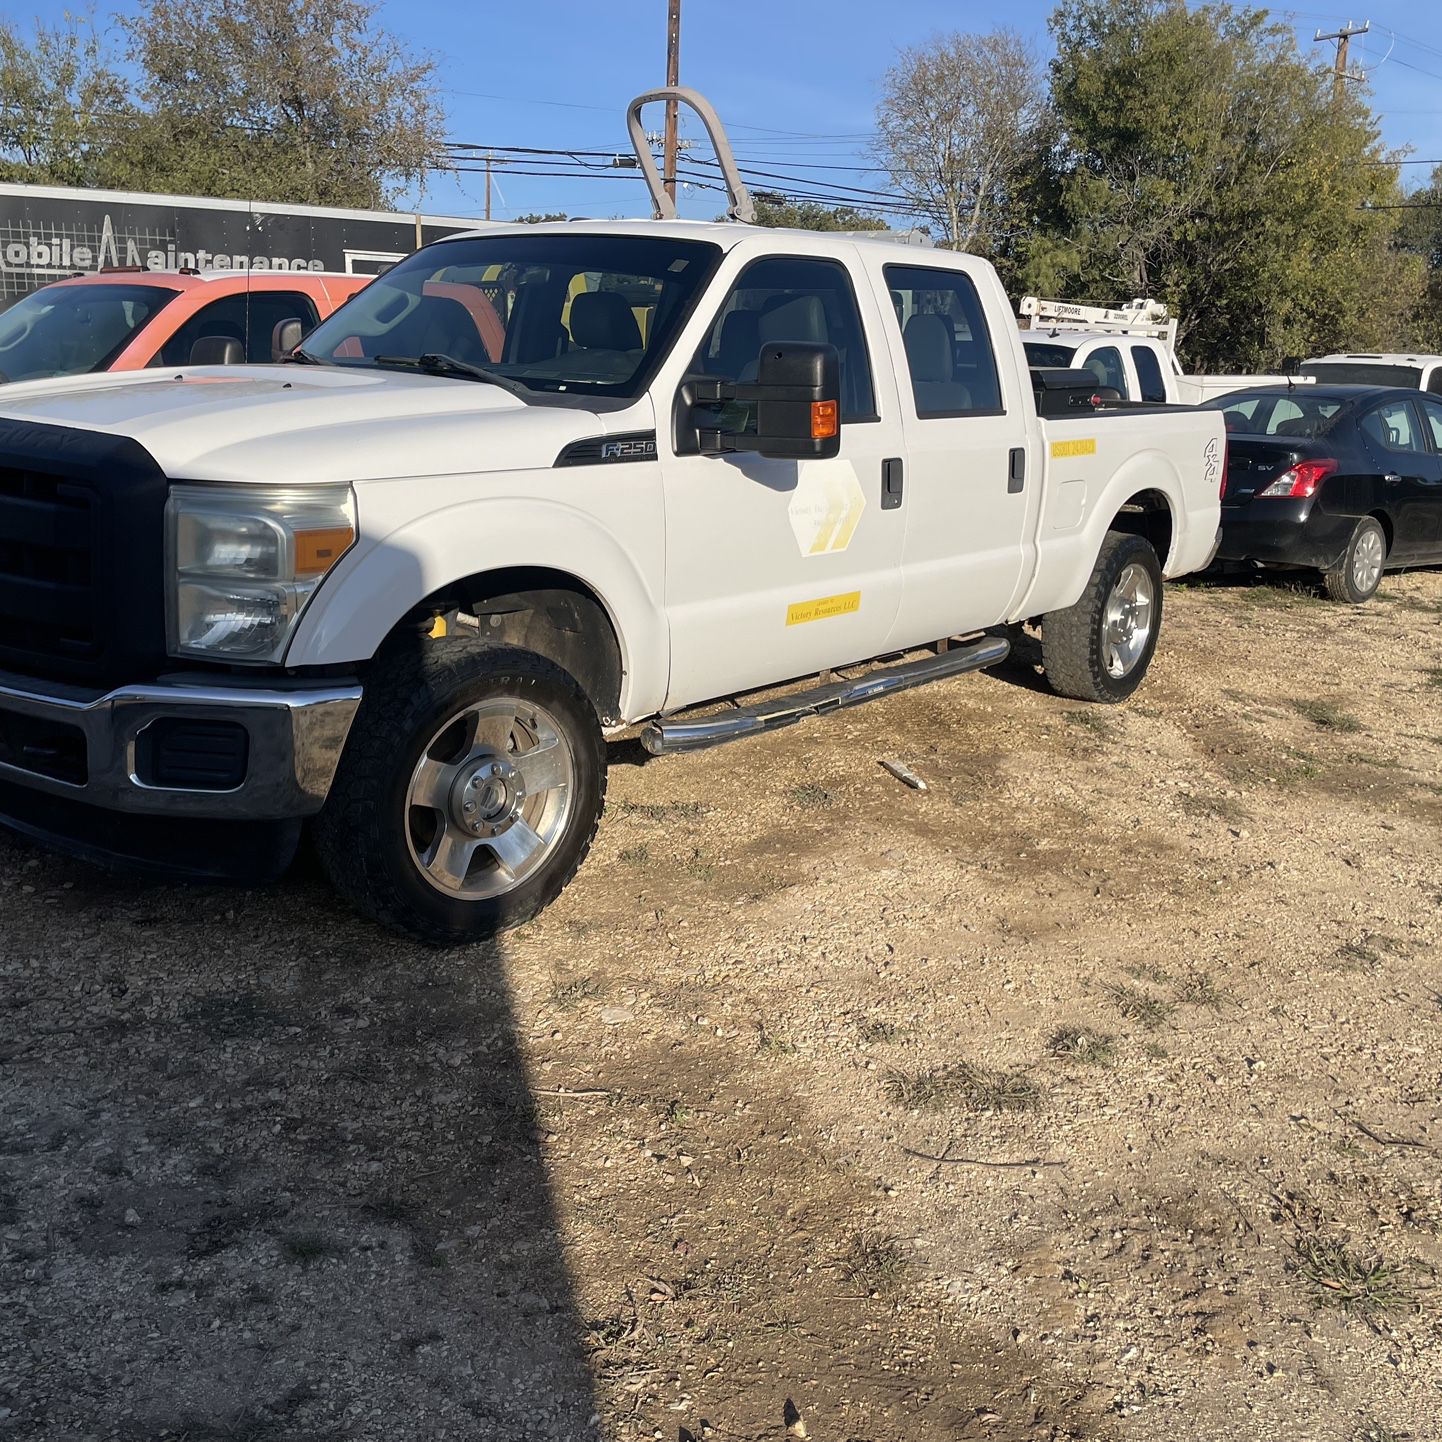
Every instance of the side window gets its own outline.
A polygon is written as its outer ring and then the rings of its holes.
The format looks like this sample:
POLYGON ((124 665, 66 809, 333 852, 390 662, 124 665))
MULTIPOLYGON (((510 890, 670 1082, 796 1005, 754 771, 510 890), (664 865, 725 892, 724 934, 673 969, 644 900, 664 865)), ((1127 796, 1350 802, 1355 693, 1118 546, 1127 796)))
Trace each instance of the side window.
POLYGON ((1442 401, 1434 400, 1427 396, 1423 396, 1419 401, 1428 426, 1430 430, 1434 448, 1442 453, 1442 401))
POLYGON ((1426 385, 1427 392, 1442 395, 1442 366, 1435 366, 1426 385))
POLYGON ((1140 399, 1145 402, 1165 402, 1167 398, 1166 386, 1161 365, 1155 353, 1148 347, 1137 345, 1131 347, 1131 354, 1140 385, 1140 399))
POLYGON ((1365 435, 1384 449, 1395 452, 1410 452, 1425 449, 1422 440, 1414 423, 1411 408, 1408 402, 1404 400, 1381 404, 1362 418, 1361 427, 1365 435))
POLYGON ((194 342, 203 337, 230 337, 243 342, 248 363, 270 362, 272 333, 275 324, 293 317, 301 319, 306 331, 318 324, 319 317, 312 301, 304 293, 285 291, 258 291, 250 294, 240 293, 223 297, 201 307, 163 346, 151 365, 177 366, 188 364, 194 342))
POLYGON ((884 274, 901 330, 917 415, 922 418, 1002 413, 1002 402, 994 350, 979 296, 970 277, 958 271, 922 267, 887 266, 884 274))
POLYGON ((1097 349, 1084 363, 1084 368, 1092 373, 1101 385, 1113 388, 1124 398, 1129 394, 1125 371, 1119 349, 1112 346, 1097 349))
MULTIPOLYGON (((695 372, 742 382, 755 380, 759 351, 764 344, 783 342, 823 342, 833 344, 839 352, 843 424, 876 419, 872 376, 862 323, 846 267, 834 261, 772 256, 755 262, 742 272, 693 363, 695 372)), ((754 426, 754 407, 737 406, 719 419, 723 429, 744 430, 754 426)))

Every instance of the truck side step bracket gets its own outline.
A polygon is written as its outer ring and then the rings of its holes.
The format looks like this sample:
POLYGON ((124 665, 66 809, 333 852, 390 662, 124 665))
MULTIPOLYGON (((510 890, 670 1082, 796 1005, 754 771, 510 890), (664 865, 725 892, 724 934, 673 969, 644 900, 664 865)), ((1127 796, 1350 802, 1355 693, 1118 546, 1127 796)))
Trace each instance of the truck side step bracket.
POLYGON ((970 671, 1000 664, 1012 649, 1007 638, 989 634, 971 641, 951 645, 951 649, 894 667, 876 669, 857 679, 836 681, 799 692, 696 719, 665 718, 649 723, 639 737, 645 750, 654 755, 693 751, 789 725, 808 717, 859 704, 970 671))

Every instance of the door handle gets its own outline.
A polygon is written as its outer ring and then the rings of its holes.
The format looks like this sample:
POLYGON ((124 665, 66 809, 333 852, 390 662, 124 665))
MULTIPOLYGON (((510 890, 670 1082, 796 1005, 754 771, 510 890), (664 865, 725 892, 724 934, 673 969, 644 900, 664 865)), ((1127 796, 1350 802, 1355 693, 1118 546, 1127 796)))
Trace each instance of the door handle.
POLYGON ((1401 484, 1403 477, 1398 473, 1386 473, 1383 477, 1384 484, 1391 485, 1397 485, 1401 484))
POLYGON ((903 462, 901 458, 883 459, 882 475, 881 510, 889 510, 898 508, 902 505, 903 491, 903 462))
POLYGON ((1026 448, 1011 448, 1009 455, 1008 494, 1016 494, 1022 492, 1024 487, 1026 468, 1026 448))

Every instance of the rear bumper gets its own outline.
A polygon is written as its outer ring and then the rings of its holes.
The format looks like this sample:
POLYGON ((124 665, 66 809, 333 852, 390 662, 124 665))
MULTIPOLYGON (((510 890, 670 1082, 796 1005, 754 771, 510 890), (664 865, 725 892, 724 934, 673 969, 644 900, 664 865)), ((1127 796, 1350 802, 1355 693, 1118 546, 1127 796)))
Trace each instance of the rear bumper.
POLYGON ((1243 506, 1222 508, 1222 537, 1218 559, 1324 570, 1340 561, 1356 524, 1356 518, 1329 513, 1316 506, 1312 498, 1255 499, 1243 506))
POLYGON ((360 685, 264 689, 225 684, 225 678, 181 677, 102 693, 0 673, 0 783, 87 806, 137 815, 268 822, 303 818, 322 809, 362 694, 360 685))

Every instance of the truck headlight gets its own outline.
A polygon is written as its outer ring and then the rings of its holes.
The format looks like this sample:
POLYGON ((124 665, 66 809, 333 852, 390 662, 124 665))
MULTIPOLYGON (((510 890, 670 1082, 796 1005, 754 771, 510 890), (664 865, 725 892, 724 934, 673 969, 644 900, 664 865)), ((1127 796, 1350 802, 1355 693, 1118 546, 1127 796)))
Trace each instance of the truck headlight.
POLYGON ((356 539, 355 499, 349 485, 326 485, 302 487, 178 485, 171 488, 167 508, 167 550, 171 578, 167 608, 169 654, 236 662, 279 663, 304 607, 319 583, 356 539))

